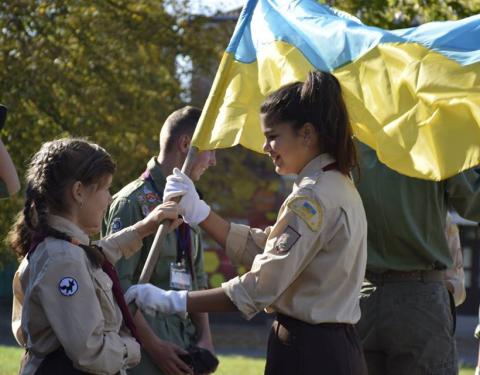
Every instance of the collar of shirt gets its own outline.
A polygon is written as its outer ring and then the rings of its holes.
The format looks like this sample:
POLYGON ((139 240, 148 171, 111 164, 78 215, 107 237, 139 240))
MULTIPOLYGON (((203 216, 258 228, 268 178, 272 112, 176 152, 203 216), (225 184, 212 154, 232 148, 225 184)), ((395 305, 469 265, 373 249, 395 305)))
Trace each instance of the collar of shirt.
POLYGON ((55 215, 48 215, 48 222, 51 227, 70 236, 71 237, 77 239, 81 244, 86 245, 90 245, 90 240, 88 235, 84 232, 75 224, 71 221, 63 217, 55 215))
POLYGON ((336 161, 330 154, 326 153, 322 153, 310 161, 302 170, 298 175, 296 179, 294 184, 295 188, 299 188, 299 187, 304 179, 310 177, 314 176, 321 172, 323 168, 332 163, 336 161))
POLYGON ((162 193, 163 193, 163 189, 165 184, 166 179, 163 175, 160 165, 157 160, 157 157, 152 157, 147 164, 147 169, 151 178, 152 178, 155 185, 158 190, 162 193))

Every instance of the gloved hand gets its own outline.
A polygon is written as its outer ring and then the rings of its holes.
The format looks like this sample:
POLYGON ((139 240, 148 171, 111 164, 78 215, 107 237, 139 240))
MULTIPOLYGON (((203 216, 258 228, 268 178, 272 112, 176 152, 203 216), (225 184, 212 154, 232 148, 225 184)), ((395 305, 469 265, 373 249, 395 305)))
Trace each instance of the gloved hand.
POLYGON ((177 313, 183 315, 186 313, 187 295, 188 292, 184 290, 180 291, 166 291, 151 284, 138 284, 130 287, 125 294, 125 299, 128 304, 134 301, 141 310, 150 315, 155 316, 156 311, 165 314, 173 314, 177 313))
POLYGON ((210 207, 202 200, 200 198, 191 179, 183 173, 178 168, 174 168, 172 175, 168 176, 164 191, 163 199, 166 201, 175 197, 182 196, 182 197, 179 203, 180 213, 187 224, 196 224, 200 223, 206 219, 210 212, 210 207))

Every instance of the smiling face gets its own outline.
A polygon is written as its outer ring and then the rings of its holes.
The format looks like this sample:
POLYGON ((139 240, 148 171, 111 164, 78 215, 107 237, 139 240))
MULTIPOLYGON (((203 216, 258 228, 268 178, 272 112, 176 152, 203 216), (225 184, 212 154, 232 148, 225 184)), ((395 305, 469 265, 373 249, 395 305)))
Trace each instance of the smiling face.
POLYGON ((195 157, 192 168, 191 173, 191 177, 192 181, 198 181, 203 173, 210 167, 216 165, 216 160, 215 149, 210 151, 202 151, 198 153, 195 157))
POLYGON ((77 223, 80 228, 88 235, 94 235, 100 232, 103 219, 109 204, 113 201, 109 190, 112 182, 112 175, 106 175, 105 177, 101 178, 99 182, 86 186, 82 185, 80 188, 82 189, 82 202, 78 210, 77 223))
POLYGON ((311 139, 312 134, 303 127, 299 131, 295 131, 293 127, 288 123, 283 122, 274 124, 267 123, 262 115, 262 130, 266 138, 263 149, 271 157, 274 164, 276 173, 280 175, 299 174, 308 162, 318 155, 310 146, 313 140, 316 144, 315 139, 311 139))

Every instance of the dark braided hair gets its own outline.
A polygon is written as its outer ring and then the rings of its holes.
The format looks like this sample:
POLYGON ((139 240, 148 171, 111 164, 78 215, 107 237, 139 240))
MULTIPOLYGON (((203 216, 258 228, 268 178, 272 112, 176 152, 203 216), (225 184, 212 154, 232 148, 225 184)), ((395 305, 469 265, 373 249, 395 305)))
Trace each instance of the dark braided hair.
MULTIPOLYGON (((23 257, 28 253, 35 237, 40 238, 50 236, 71 242, 70 236, 51 227, 48 223, 48 214, 64 214, 68 209, 66 201, 66 191, 78 180, 84 185, 101 184, 103 178, 114 173, 116 166, 110 155, 102 147, 83 139, 65 138, 44 143, 39 151, 33 156, 26 173, 26 192, 24 209, 17 215, 16 221, 7 237, 7 241, 17 255, 23 257)), ((92 262, 97 265, 101 265, 104 257, 98 249, 92 246, 79 245, 84 249, 92 262)))
POLYGON ((297 133, 307 122, 312 124, 318 133, 319 140, 324 152, 330 153, 336 160, 340 172, 347 174, 358 164, 348 113, 342 95, 341 87, 335 76, 327 72, 314 71, 309 73, 305 82, 295 82, 282 87, 266 98, 261 107, 260 112, 265 115, 264 119, 269 126, 284 122, 290 123, 297 133))

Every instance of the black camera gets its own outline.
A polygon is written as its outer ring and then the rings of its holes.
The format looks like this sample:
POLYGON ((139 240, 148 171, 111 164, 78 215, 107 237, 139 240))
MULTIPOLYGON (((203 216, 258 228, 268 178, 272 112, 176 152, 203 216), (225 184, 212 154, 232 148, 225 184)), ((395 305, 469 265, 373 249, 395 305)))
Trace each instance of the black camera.
POLYGON ((211 373, 215 371, 219 363, 218 359, 209 351, 209 350, 196 346, 191 347, 187 348, 188 354, 182 355, 178 355, 182 360, 193 369, 195 375, 202 374, 211 373))

